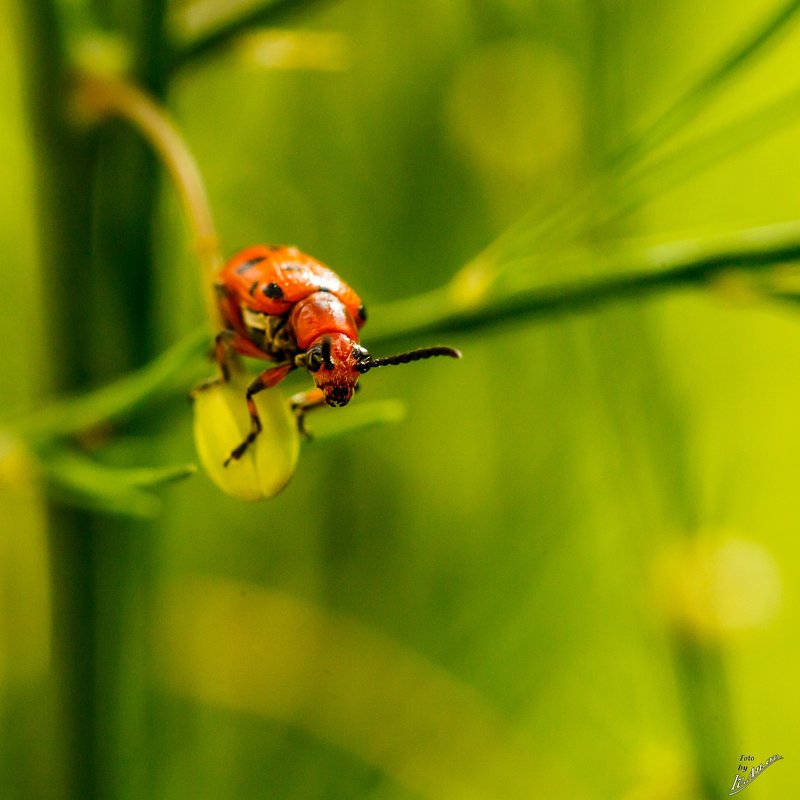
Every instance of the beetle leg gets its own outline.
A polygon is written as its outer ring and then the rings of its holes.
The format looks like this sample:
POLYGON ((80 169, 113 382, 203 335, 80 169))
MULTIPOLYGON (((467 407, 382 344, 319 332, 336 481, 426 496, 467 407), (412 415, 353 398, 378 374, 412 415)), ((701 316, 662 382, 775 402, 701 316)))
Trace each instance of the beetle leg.
POLYGON ((225 461, 223 466, 227 466, 231 461, 240 459, 255 440, 262 429, 261 421, 253 397, 265 389, 272 388, 282 381, 295 366, 291 364, 283 364, 264 371, 257 376, 248 386, 246 392, 246 398, 251 424, 251 428, 246 438, 233 450, 225 461))
POLYGON ((294 394, 290 399, 290 405, 296 419, 298 431, 303 438, 307 441, 311 441, 312 435, 307 429, 305 425, 305 414, 309 411, 321 407, 325 404, 325 397, 323 391, 317 388, 294 394))
POLYGON ((215 336, 214 344, 213 357, 220 370, 220 375, 216 377, 207 379, 194 388, 190 394, 192 398, 201 392, 218 385, 226 383, 230 380, 230 343, 235 333, 232 329, 224 329, 215 336))
POLYGON ((222 381, 227 383, 230 379, 230 368, 229 364, 230 352, 230 342, 233 337, 234 333, 231 329, 226 329, 218 333, 215 338, 214 359, 220 370, 222 381))

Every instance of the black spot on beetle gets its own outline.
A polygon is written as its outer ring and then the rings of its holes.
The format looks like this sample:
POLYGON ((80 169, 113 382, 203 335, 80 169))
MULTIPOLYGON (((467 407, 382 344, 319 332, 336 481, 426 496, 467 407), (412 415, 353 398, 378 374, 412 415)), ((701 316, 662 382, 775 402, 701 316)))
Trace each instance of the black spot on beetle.
POLYGON ((249 292, 250 296, 254 296, 254 294, 259 285, 257 281, 253 282, 249 288, 249 292))
POLYGON ((253 266, 265 260, 265 256, 259 256, 254 258, 253 258, 246 261, 235 269, 236 274, 242 274, 246 272, 253 266))
POLYGON ((358 309, 358 314, 362 321, 366 322, 367 320, 367 312, 366 307, 362 304, 358 309))
POLYGON ((332 290, 329 287, 325 286, 319 286, 318 289, 319 292, 327 293, 331 293, 332 290))
POLYGON ((270 282, 263 287, 262 291, 265 296, 271 299, 282 299, 284 295, 283 291, 279 285, 274 282, 270 282))

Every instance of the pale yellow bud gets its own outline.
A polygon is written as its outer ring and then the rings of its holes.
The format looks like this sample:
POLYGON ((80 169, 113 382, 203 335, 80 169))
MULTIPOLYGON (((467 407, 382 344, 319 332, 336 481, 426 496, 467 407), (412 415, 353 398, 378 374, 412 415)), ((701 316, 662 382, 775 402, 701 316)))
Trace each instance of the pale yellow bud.
POLYGON ((728 534, 719 533, 682 541, 660 557, 656 566, 656 587, 659 604, 675 626, 695 636, 718 639, 765 625, 776 615, 781 599, 781 582, 775 562, 767 550, 759 544, 728 534))
POLYGON ((262 431, 241 458, 224 465, 232 450, 244 440, 250 430, 250 420, 245 397, 248 378, 244 375, 233 375, 230 382, 212 386, 199 392, 194 400, 194 436, 199 459, 209 477, 223 492, 243 500, 254 501, 275 496, 287 485, 294 472, 298 458, 300 441, 296 422, 283 395, 276 389, 264 390, 254 398, 261 420, 262 431))

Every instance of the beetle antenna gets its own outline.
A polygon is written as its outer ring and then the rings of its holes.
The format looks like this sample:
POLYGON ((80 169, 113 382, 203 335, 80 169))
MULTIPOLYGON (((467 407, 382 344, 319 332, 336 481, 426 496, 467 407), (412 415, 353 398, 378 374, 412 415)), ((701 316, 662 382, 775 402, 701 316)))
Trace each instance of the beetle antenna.
POLYGON ((423 359, 440 356, 446 356, 458 359, 462 357, 461 351, 447 346, 433 346, 390 356, 381 358, 371 358, 357 365, 356 368, 359 372, 364 373, 374 368, 390 365, 399 365, 423 359))

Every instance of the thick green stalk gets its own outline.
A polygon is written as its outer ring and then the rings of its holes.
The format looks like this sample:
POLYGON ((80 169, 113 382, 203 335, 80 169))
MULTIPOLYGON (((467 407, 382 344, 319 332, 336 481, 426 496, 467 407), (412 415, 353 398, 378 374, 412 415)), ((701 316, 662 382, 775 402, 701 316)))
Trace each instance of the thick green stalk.
MULTIPOLYGON (((103 146, 96 172, 97 201, 94 209, 95 285, 100 287, 95 299, 93 329, 98 332, 117 332, 97 347, 95 376, 112 370, 126 373, 149 362, 155 354, 155 253, 156 219, 162 170, 147 144, 124 124, 104 125, 100 136, 103 146)), ((151 568, 150 526, 143 521, 111 522, 105 515, 97 522, 98 534, 95 544, 95 632, 103 647, 98 648, 94 695, 102 713, 97 714, 95 728, 102 774, 97 776, 98 789, 103 796, 140 797, 148 792, 148 762, 127 757, 131 746, 143 747, 151 734, 143 677, 146 653, 142 635, 147 615, 151 568)), ((132 79, 160 101, 166 92, 165 63, 170 58, 163 31, 167 0, 147 0, 119 11, 130 15, 120 23, 134 54, 132 79)), ((141 417, 131 431, 136 434, 152 433, 159 420, 141 417)))
MULTIPOLYGON (((91 184, 96 152, 95 138, 76 134, 66 122, 62 109, 67 76, 66 56, 56 10, 50 0, 32 0, 22 5, 27 62, 29 108, 34 133, 40 225, 40 249, 48 328, 58 334, 49 338, 50 357, 48 381, 55 393, 86 387, 90 377, 85 355, 91 333, 81 299, 86 296, 91 270, 91 184)), ((52 559, 54 652, 61 682, 59 688, 63 734, 71 774, 65 777, 69 793, 77 798, 95 796, 96 754, 94 686, 95 678, 93 607, 93 571, 94 559, 93 520, 84 513, 50 505, 50 546, 52 559)))
MULTIPOLYGON (((40 246, 51 355, 50 382, 55 393, 88 388, 147 361, 152 353, 152 218, 158 184, 158 171, 152 156, 136 137, 125 131, 103 132, 103 136, 74 129, 66 113, 71 68, 56 3, 50 0, 29 0, 20 6, 26 37, 26 76, 39 190, 40 246), (98 336, 98 331, 114 331, 114 336, 98 336)), ((119 642, 96 644, 113 627, 98 624, 100 609, 112 607, 124 588, 111 597, 107 593, 128 559, 125 535, 106 536, 102 521, 93 515, 52 504, 50 511, 50 536, 53 577, 55 650, 61 683, 64 733, 71 773, 67 778, 70 796, 91 798, 102 792, 99 764, 107 758, 106 725, 99 712, 106 704, 103 694, 115 688, 101 675, 107 665, 98 661, 98 651, 117 653, 119 642)), ((163 93, 161 33, 164 5, 161 0, 141 4, 136 71, 154 94, 163 93)))

